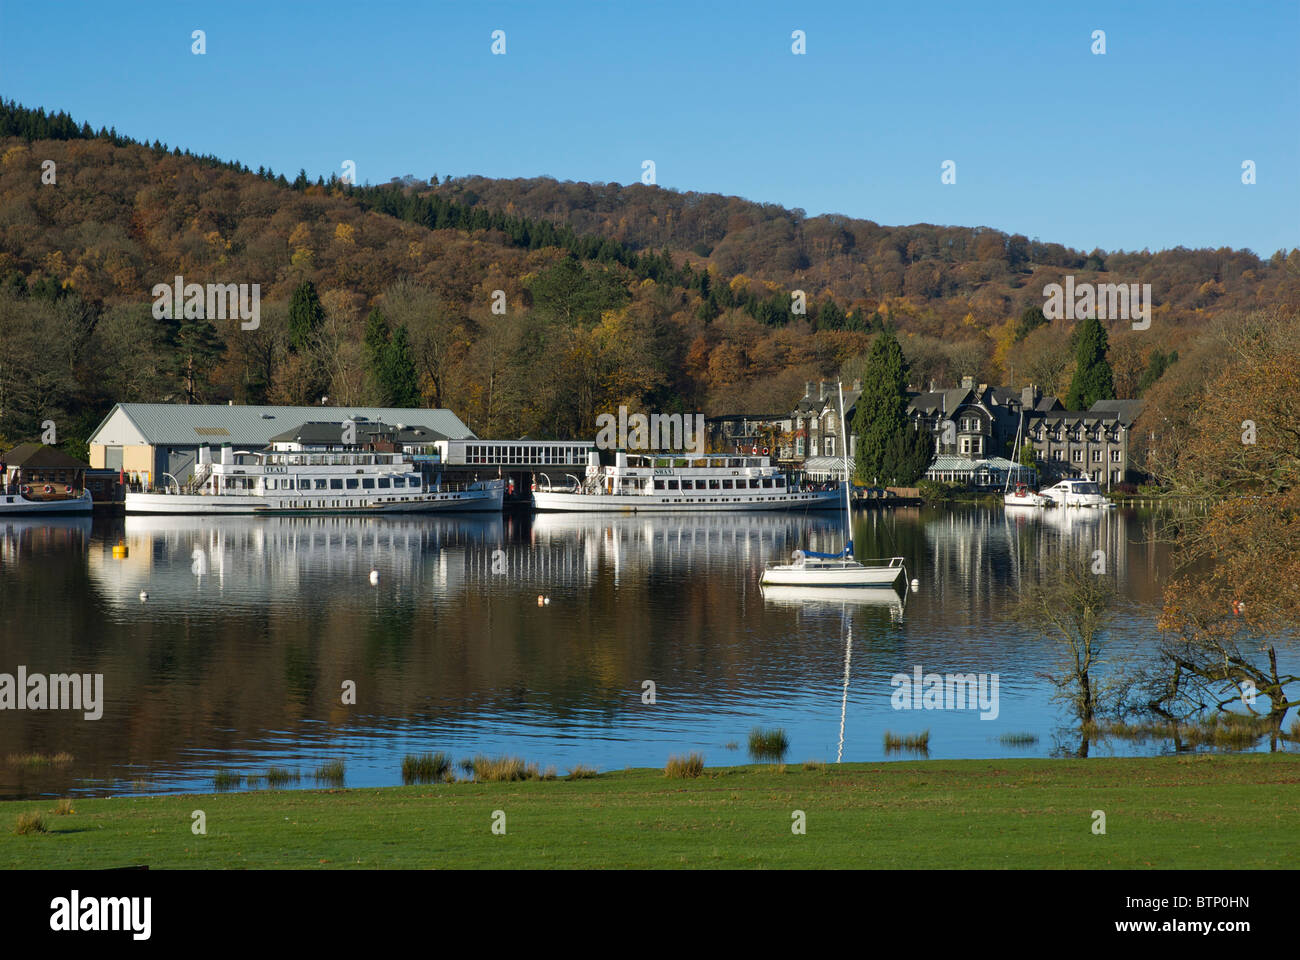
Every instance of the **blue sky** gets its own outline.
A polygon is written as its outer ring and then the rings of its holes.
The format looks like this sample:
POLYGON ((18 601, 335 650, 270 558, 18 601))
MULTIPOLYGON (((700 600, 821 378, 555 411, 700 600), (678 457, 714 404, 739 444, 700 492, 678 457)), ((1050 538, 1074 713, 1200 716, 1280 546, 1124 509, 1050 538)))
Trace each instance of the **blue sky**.
POLYGON ((654 160, 660 186, 725 194, 895 224, 922 222, 991 227, 1086 249, 1246 246, 1265 256, 1300 243, 1300 0, 1260 2, 974 3, 944 2, 864 3, 382 2, 40 3, 0 0, 0 95, 148 139, 284 171, 327 175, 352 159, 360 182, 447 173, 632 183, 641 178, 642 160, 654 160), (506 31, 506 55, 491 55, 491 33, 506 31), (194 29, 206 31, 206 54, 190 53, 194 29), (1091 53, 1093 30, 1106 31, 1106 55, 1091 53), (1257 184, 1241 184, 1243 160, 1255 161, 1257 184), (956 162, 956 184, 940 183, 943 161, 956 162), (806 55, 790 52, 795 29, 806 32, 806 55))

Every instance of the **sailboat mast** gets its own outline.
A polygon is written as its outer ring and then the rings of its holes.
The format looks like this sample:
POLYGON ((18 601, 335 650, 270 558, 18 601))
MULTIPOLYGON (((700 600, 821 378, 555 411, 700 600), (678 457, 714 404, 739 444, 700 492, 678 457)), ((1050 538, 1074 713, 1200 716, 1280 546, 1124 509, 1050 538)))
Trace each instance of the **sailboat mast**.
POLYGON ((846 548, 852 541, 851 494, 851 478, 849 462, 849 429, 846 422, 841 380, 837 384, 839 398, 841 435, 845 473, 846 534, 846 548))
POLYGON ((1021 431, 1023 427, 1023 407, 1020 411, 1017 432, 1012 453, 1012 467, 1009 467, 1006 482, 1004 485, 1004 495, 1008 491, 1012 473, 1014 469, 1018 464, 1021 431))

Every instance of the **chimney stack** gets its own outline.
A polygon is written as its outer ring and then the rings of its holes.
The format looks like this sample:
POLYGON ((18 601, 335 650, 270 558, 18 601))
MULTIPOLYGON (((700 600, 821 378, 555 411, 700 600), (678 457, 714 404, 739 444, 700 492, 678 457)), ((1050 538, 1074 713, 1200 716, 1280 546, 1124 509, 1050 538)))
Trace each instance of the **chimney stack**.
POLYGON ((861 392, 862 386, 862 382, 860 378, 855 378, 853 382, 853 388, 852 388, 854 392, 861 392))
POLYGON ((962 376, 961 386, 963 389, 970 390, 974 389, 974 381, 973 376, 962 376))
POLYGON ((811 398, 812 392, 812 381, 806 381, 805 388, 805 398, 811 398))
POLYGON ((1037 404, 1038 398, 1038 390, 1035 384, 1022 388, 1021 395, 1021 399, 1022 407, 1026 410, 1033 410, 1037 404))
POLYGON ((825 389, 826 385, 824 380, 819 382, 819 394, 818 398, 820 402, 825 400, 825 389))

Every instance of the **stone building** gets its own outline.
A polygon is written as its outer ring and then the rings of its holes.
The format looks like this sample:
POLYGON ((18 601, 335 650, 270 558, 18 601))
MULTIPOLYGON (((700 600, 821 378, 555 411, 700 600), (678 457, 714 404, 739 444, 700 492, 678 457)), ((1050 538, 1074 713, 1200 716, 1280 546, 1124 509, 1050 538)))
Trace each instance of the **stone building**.
MULTIPOLYGON (((1133 425, 1142 408, 1141 400, 1103 400, 1095 402, 1088 411, 1066 411, 1056 402, 1054 407, 1044 410, 1036 410, 1026 419, 1026 436, 1033 446, 1046 484, 1067 477, 1089 477, 1105 488, 1134 481, 1136 477, 1130 461, 1130 439, 1133 425)), ((1035 387, 1025 389, 1026 399, 1033 399, 1041 405, 1035 387)))
MULTIPOLYGON (((1129 437, 1142 403, 1136 400, 1097 401, 1088 411, 1067 411, 1056 397, 1042 395, 1034 385, 1020 390, 977 382, 966 376, 958 387, 940 388, 935 385, 912 396, 906 409, 916 428, 933 436, 935 459, 927 473, 927 479, 983 487, 1002 486, 1010 472, 1013 480, 1049 484, 1062 477, 1088 477, 1107 487, 1136 479, 1130 464, 1129 437), (1015 441, 1018 429, 1023 429, 1023 440, 1033 444, 1039 469, 1019 468, 1015 441)), ((839 422, 839 397, 835 381, 806 382, 804 394, 789 413, 776 416, 744 415, 709 418, 710 449, 725 452, 770 451, 779 462, 814 479, 842 478, 845 430, 839 422)), ((862 390, 860 380, 843 392, 847 420, 851 426, 862 390)), ((856 437, 848 436, 850 459, 856 454, 856 437)))

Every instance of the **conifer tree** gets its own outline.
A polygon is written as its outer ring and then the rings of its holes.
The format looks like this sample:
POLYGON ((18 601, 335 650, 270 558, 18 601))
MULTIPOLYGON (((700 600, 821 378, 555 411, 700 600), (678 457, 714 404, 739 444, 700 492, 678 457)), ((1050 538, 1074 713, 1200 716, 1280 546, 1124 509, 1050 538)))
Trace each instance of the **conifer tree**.
POLYGON ((908 365, 896 338, 887 330, 874 339, 863 376, 863 390, 857 402, 853 428, 857 437, 856 476, 861 482, 910 485, 923 475, 930 462, 932 448, 928 432, 915 429, 906 414, 908 365))
POLYGON ((288 324, 290 347, 291 352, 305 351, 309 345, 315 332, 319 329, 324 320, 324 311, 313 283, 307 279, 295 289, 290 302, 288 324))
POLYGON ((832 299, 819 306, 817 317, 817 329, 838 330, 845 328, 846 318, 844 312, 832 299))
POLYGON ((365 375, 372 401, 377 405, 384 406, 389 405, 388 389, 385 380, 385 366, 390 337, 388 322, 381 310, 377 306, 368 314, 363 337, 363 350, 365 375))
POLYGON ((382 381, 388 395, 386 403, 398 407, 419 407, 422 402, 419 387, 419 380, 405 324, 397 326, 384 352, 382 381))
POLYGON ((1097 318, 1086 318, 1080 322, 1075 332, 1075 346, 1076 366, 1072 381, 1066 397, 1065 405, 1068 410, 1087 410, 1098 400, 1115 398, 1112 370, 1107 359, 1108 341, 1105 329, 1097 318))
POLYGON ((171 348, 166 352, 164 362, 165 372, 177 379, 186 404, 201 403, 206 394, 207 377, 225 350, 225 345, 213 324, 204 318, 182 318, 177 319, 166 318, 160 321, 166 343, 171 348))

